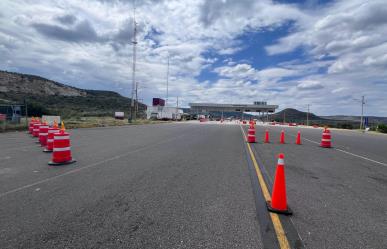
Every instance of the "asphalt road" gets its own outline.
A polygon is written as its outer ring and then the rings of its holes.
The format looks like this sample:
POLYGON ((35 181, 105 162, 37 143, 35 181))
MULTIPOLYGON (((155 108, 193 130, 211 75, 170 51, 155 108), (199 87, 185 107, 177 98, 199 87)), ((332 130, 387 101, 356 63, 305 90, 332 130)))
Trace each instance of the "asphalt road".
MULTIPOLYGON (((257 202, 257 185, 252 184, 254 176, 249 169, 249 158, 239 125, 178 123, 168 124, 71 130, 73 156, 78 163, 62 167, 48 167, 50 154, 44 154, 32 138, 21 132, 0 134, 0 248, 262 248, 266 227, 261 228, 257 213, 265 212, 257 202)), ((297 128, 285 128, 287 144, 279 144, 279 133, 282 128, 256 126, 258 143, 251 145, 269 187, 274 175, 277 153, 285 153, 288 202, 294 213, 290 218, 281 217, 282 222, 288 219, 307 248, 386 248, 387 240, 387 136, 366 134, 347 131, 332 131, 334 149, 322 149, 317 144, 321 138, 321 129, 301 129, 303 145, 294 145, 297 128), (262 144, 264 129, 270 129, 272 144, 262 144)))
MULTIPOLYGON (((387 248, 387 135, 365 134, 353 131, 331 130, 334 149, 322 149, 318 144, 321 139, 322 129, 306 129, 290 127, 257 126, 256 130, 258 142, 252 146, 269 180, 273 179, 277 160, 276 156, 280 153, 285 153, 287 189, 289 206, 293 209, 294 213, 291 219, 304 243, 307 248, 339 248, 380 249, 387 248), (265 129, 269 129, 271 144, 263 144, 265 129), (301 131, 303 145, 295 145, 296 132, 301 131), (284 129, 286 136, 286 144, 279 144, 280 132, 284 129)), ((272 187, 272 182, 268 183, 272 187)))
POLYGON ((249 174, 246 168, 246 158, 240 128, 233 126, 222 127, 181 124, 165 124, 109 128, 71 130, 73 155, 79 162, 63 167, 48 167, 49 154, 44 154, 28 135, 21 133, 12 133, 0 135, 0 191, 0 248, 204 248, 262 248, 259 228, 256 220, 254 200, 249 174))

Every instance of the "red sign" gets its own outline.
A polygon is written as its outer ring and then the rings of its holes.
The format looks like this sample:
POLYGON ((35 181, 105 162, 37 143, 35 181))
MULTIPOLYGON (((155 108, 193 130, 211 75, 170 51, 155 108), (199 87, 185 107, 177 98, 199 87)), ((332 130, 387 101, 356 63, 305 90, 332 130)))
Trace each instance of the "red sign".
POLYGON ((4 114, 0 114, 0 121, 5 121, 6 119, 6 115, 4 114))

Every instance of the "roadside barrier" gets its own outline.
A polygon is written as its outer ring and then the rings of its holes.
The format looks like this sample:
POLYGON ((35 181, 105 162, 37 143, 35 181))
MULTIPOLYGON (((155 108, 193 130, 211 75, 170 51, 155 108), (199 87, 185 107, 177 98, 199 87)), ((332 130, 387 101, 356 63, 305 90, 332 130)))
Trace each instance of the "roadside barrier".
POLYGON ((29 133, 32 134, 33 132, 34 125, 36 122, 34 117, 32 117, 29 123, 29 133))
POLYGON ((324 148, 331 148, 331 134, 329 129, 325 128, 322 134, 322 137, 320 146, 324 148))
POLYGON ((62 126, 61 130, 57 133, 54 133, 53 147, 52 160, 47 164, 54 166, 69 164, 76 162, 72 157, 71 153, 70 134, 65 132, 65 130, 63 122, 62 121, 62 126))
POLYGON ((286 187, 285 172, 284 165, 285 167, 284 158, 284 154, 282 153, 278 155, 278 161, 276 169, 273 187, 271 201, 267 202, 267 207, 270 212, 289 215, 293 213, 292 212, 288 206, 287 204, 286 187))
POLYGON ((280 142, 281 144, 285 144, 285 133, 283 129, 281 132, 280 138, 280 142))
POLYGON ((57 121, 54 121, 54 125, 48 129, 48 134, 46 148, 45 147, 44 152, 52 152, 53 150, 53 148, 54 134, 59 132, 60 131, 56 122, 57 121))
POLYGON ((249 143, 254 143, 256 142, 255 135, 255 128, 251 128, 251 126, 248 130, 247 141, 249 143))
POLYGON ((265 138, 264 142, 266 143, 270 143, 269 136, 269 132, 266 128, 265 134, 265 138))
POLYGON ((39 131, 40 121, 36 121, 36 123, 34 123, 33 128, 33 134, 32 132, 33 137, 39 137, 39 131))
POLYGON ((49 127, 47 123, 44 123, 39 126, 39 141, 42 147, 45 147, 47 143, 47 141, 48 131, 49 127))
POLYGON ((296 143, 297 145, 301 145, 301 135, 300 131, 298 131, 296 139, 296 143))

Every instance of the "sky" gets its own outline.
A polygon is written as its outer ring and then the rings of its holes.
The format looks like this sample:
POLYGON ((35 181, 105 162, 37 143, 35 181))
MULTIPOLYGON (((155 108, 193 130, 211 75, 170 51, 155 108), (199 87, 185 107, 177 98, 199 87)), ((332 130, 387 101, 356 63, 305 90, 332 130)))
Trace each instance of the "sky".
MULTIPOLYGON (((261 101, 279 105, 279 109, 292 108, 306 111, 309 103, 311 112, 320 115, 359 115, 361 110, 361 95, 366 97, 365 115, 387 116, 387 5, 385 0, 304 1, 234 0, 136 0, 137 46, 136 80, 139 85, 138 96, 145 104, 150 104, 153 97, 166 98, 167 61, 170 57, 169 82, 169 105, 175 105, 179 96, 179 106, 187 106, 191 102, 238 103, 246 104, 261 101)), ((37 75, 80 88, 116 91, 125 96, 131 96, 132 78, 133 0, 0 0, 0 70, 4 70, 37 75)))

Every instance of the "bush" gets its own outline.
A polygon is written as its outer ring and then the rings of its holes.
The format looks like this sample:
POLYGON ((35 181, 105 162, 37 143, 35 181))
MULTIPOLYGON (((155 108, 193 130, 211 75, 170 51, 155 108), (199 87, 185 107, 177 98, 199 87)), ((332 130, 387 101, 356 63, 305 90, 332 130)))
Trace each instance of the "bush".
POLYGON ((340 123, 342 124, 338 124, 338 128, 347 129, 353 129, 353 125, 349 123, 340 123))
POLYGON ((378 125, 377 129, 378 131, 383 133, 387 133, 387 125, 385 124, 382 124, 378 125))

